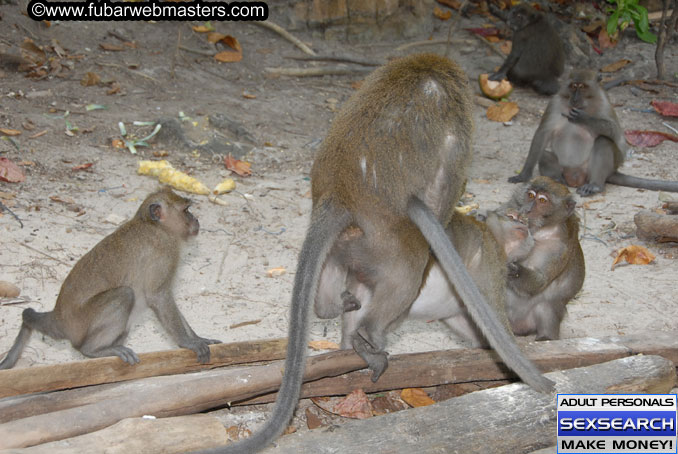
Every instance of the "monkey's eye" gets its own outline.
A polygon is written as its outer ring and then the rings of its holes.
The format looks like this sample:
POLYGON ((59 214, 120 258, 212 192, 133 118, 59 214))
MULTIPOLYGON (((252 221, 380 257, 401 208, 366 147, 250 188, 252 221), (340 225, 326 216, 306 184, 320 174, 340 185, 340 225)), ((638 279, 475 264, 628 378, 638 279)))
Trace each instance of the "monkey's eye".
POLYGON ((528 198, 530 199, 534 199, 536 196, 536 192, 532 190, 529 190, 527 193, 528 198))
POLYGON ((547 196, 543 195, 539 195, 537 199, 540 203, 545 203, 549 201, 547 196))

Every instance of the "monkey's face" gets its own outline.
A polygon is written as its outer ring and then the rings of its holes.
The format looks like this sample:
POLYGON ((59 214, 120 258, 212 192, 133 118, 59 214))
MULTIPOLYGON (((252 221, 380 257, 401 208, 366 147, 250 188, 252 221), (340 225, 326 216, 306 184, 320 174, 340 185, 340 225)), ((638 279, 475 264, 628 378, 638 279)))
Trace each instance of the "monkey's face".
POLYGON ((507 18, 507 23, 511 29, 515 31, 520 30, 524 28, 532 22, 534 22, 538 17, 538 13, 531 8, 526 5, 519 5, 512 8, 507 18))
POLYGON ((525 197, 520 209, 520 214, 527 217, 529 226, 531 228, 540 228, 543 224, 543 220, 549 216, 553 210, 553 206, 550 194, 532 187, 529 187, 525 192, 525 197))
POLYGON ((590 88, 586 82, 574 80, 568 85, 569 99, 569 106, 572 108, 582 109, 585 107, 587 99, 590 97, 590 88))

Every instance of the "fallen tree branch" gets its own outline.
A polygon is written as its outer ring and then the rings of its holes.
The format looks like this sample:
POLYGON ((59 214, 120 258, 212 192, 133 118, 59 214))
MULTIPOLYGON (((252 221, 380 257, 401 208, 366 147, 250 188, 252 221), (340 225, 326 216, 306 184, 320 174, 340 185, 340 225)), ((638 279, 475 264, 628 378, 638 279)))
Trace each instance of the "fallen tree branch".
POLYGON ((194 415, 160 419, 136 418, 125 419, 105 429, 80 436, 27 448, 6 450, 2 454, 78 454, 82 453, 97 454, 120 454, 139 453, 178 454, 213 448, 226 444, 228 437, 223 425, 217 418, 206 415, 194 415))
POLYGON ((343 75, 367 72, 371 71, 371 69, 365 68, 350 68, 335 66, 329 66, 325 67, 299 68, 292 68, 270 67, 265 68, 266 71, 274 75, 278 75, 302 77, 314 77, 328 75, 343 75))
MULTIPOLYGON (((262 452, 281 454, 307 452, 322 454, 352 454, 357 452, 420 453, 435 452, 451 452, 469 454, 499 454, 528 452, 556 444, 556 405, 555 394, 540 394, 524 384, 512 384, 472 393, 432 405, 361 420, 352 420, 328 430, 314 430, 300 434, 291 434, 278 439, 275 447, 262 452)), ((550 379, 556 381, 556 393, 668 393, 675 383, 676 373, 672 362, 660 357, 640 355, 591 366, 546 374, 550 379)))
POLYGON ((637 228, 636 234, 640 239, 662 243, 663 242, 678 242, 678 216, 673 216, 655 213, 650 211, 640 211, 633 217, 637 228))
POLYGON ((384 62, 369 60, 357 57, 346 55, 332 54, 327 55, 322 55, 300 56, 287 56, 286 58, 303 61, 330 61, 356 64, 364 66, 379 66, 384 64, 384 62))
POLYGON ((0 371, 0 398, 9 396, 122 381, 154 376, 176 374, 230 365, 272 360, 283 358, 286 352, 286 338, 260 341, 210 345, 211 360, 208 364, 198 364, 194 351, 182 349, 139 354, 140 363, 132 367, 116 357, 99 358, 61 364, 12 369, 0 371))
POLYGON ((268 21, 251 21, 250 23, 273 31, 277 33, 284 38, 292 43, 305 53, 309 55, 317 55, 314 51, 300 40, 292 35, 282 27, 272 22, 267 20, 268 21))

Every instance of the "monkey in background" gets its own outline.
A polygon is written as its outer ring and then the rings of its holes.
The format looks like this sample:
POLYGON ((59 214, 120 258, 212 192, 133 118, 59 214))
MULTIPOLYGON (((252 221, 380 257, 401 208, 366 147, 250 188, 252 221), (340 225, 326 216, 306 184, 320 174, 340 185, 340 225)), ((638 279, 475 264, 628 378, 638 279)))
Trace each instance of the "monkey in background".
POLYGON ((208 362, 210 357, 209 345, 221 342, 197 336, 179 310, 174 300, 172 286, 179 262, 182 243, 199 232, 199 223, 189 210, 191 202, 166 187, 149 195, 142 203, 134 217, 102 240, 76 263, 62 285, 54 309, 49 312, 37 312, 29 307, 22 312, 23 323, 14 344, 0 365, 0 370, 14 367, 34 329, 55 339, 68 339, 75 348, 87 357, 117 356, 129 364, 137 364, 139 359, 135 352, 122 344, 128 333, 132 312, 149 306, 179 346, 193 350, 201 363, 208 362))
POLYGON ((311 175, 313 205, 310 224, 301 250, 293 289, 287 352, 283 378, 274 410, 264 427, 244 441, 205 452, 216 453, 251 453, 263 449, 283 431, 292 416, 298 401, 305 365, 310 305, 320 317, 342 316, 342 346, 351 347, 367 362, 375 381, 387 368, 386 334, 407 312, 418 293, 432 251, 487 340, 503 359, 524 381, 540 391, 549 392, 554 387, 523 354, 478 290, 444 230, 452 218, 453 208, 462 194, 471 157, 472 109, 466 76, 456 64, 438 55, 424 54, 396 59, 372 73, 336 116, 313 164, 311 175), (341 295, 346 289, 360 301, 360 308, 346 311, 341 295))
POLYGON ((589 196, 603 191, 606 182, 625 186, 673 192, 678 192, 678 181, 663 181, 635 177, 623 174, 617 171, 624 161, 626 146, 623 132, 613 108, 604 90, 598 85, 596 73, 590 70, 574 70, 570 76, 568 84, 554 97, 550 101, 532 140, 528 155, 522 169, 518 175, 510 177, 508 181, 514 183, 527 181, 531 178, 535 164, 539 164, 539 173, 569 186, 577 188, 577 193, 583 196, 589 196))
POLYGON ((529 85, 537 92, 544 95, 552 95, 559 91, 559 84, 558 79, 562 74, 564 70, 565 55, 561 38, 549 22, 545 15, 524 2, 511 8, 505 20, 507 24, 513 31, 512 45, 511 52, 498 70, 489 76, 489 80, 500 81, 507 78, 512 82, 519 85, 529 85))
POLYGON ((506 312, 513 331, 516 335, 536 334, 536 340, 559 339, 560 325, 566 311, 566 305, 582 288, 585 276, 585 265, 584 256, 578 239, 579 220, 574 211, 576 203, 567 187, 554 181, 548 177, 540 176, 518 189, 504 206, 505 210, 514 210, 527 217, 530 234, 534 240, 534 244, 527 256, 509 264, 508 290, 506 300, 506 312))
MULTIPOLYGON (((481 222, 470 216, 455 213, 446 230, 450 239, 479 289, 507 329, 511 329, 506 314, 505 304, 508 263, 520 260, 529 255, 534 243, 526 224, 520 221, 516 212, 504 213, 489 211, 486 216, 486 222, 481 222)), ((435 259, 431 258, 429 267, 419 294, 408 313, 409 318, 428 320, 442 320, 450 329, 477 348, 488 348, 487 341, 471 318, 464 305, 435 259)))

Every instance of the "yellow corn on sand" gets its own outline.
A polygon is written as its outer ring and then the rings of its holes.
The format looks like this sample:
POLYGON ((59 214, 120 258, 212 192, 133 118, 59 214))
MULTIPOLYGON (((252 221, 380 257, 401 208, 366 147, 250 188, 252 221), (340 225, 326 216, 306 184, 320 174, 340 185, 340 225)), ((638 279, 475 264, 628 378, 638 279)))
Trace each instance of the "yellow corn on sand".
POLYGON ((171 164, 167 160, 153 161, 147 160, 143 160, 138 162, 138 174, 147 175, 158 177, 161 171, 166 168, 173 168, 171 164))
POLYGON ((204 195, 210 194, 209 189, 201 182, 195 178, 173 168, 170 167, 162 169, 157 179, 162 183, 167 184, 176 189, 187 192, 204 195))
POLYGON ((235 183, 233 179, 229 178, 227 178, 220 183, 213 189, 212 193, 216 195, 218 195, 229 192, 235 189, 235 183))

